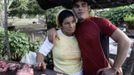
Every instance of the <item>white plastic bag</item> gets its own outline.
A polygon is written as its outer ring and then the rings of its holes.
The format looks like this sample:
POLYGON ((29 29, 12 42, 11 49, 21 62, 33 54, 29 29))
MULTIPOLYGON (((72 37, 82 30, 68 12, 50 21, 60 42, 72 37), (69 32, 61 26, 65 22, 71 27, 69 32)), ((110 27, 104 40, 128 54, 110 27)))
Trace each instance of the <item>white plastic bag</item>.
POLYGON ((23 63, 29 64, 33 65, 36 64, 36 54, 37 53, 33 52, 30 51, 29 53, 25 54, 22 58, 20 62, 23 63))

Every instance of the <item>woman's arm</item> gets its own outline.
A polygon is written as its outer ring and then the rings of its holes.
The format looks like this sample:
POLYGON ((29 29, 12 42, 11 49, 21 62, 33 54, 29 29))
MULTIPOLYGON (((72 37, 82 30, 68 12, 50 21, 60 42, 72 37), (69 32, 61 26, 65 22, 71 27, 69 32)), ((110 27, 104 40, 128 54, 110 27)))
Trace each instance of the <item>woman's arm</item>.
POLYGON ((45 56, 39 52, 37 52, 36 60, 37 64, 36 62, 36 68, 39 70, 43 70, 41 69, 45 70, 46 68, 46 63, 44 62, 45 56))
POLYGON ((49 41, 47 36, 46 39, 42 45, 40 47, 38 52, 37 53, 36 60, 37 64, 36 62, 36 67, 39 69, 41 69, 42 66, 44 70, 45 68, 46 70, 46 63, 44 61, 46 55, 47 57, 47 55, 51 50, 53 48, 53 44, 50 42, 49 41))

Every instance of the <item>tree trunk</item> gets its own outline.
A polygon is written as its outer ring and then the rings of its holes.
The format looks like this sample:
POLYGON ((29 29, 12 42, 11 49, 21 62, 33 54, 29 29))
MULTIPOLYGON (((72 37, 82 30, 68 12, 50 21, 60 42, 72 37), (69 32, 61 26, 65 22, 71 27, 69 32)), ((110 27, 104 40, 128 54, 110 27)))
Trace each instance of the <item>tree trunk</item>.
POLYGON ((8 22, 7 19, 8 21, 7 8, 7 0, 4 0, 4 15, 3 24, 5 36, 4 39, 4 45, 6 52, 7 50, 8 56, 8 60, 10 60, 11 53, 10 52, 10 48, 8 36, 8 29, 7 31, 8 26, 8 22))
POLYGON ((4 25, 3 24, 2 21, 3 23, 2 18, 2 13, 0 13, 0 26, 4 25))
POLYGON ((4 26, 4 11, 2 9, 1 16, 1 27, 5 28, 4 27, 3 24, 4 26))
MULTIPOLYGON (((0 7, 1 5, 0 12, 0 27, 1 25, 4 29, 3 22, 4 24, 4 0, 0 0, 0 7)), ((6 4, 7 4, 7 11, 9 11, 9 8, 13 1, 14 0, 8 0, 6 4)))

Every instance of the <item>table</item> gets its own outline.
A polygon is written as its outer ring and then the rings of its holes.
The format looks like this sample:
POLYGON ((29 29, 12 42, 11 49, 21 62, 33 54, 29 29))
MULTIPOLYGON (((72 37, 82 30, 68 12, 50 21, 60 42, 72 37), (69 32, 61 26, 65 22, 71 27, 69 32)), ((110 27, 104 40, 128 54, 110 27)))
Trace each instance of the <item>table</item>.
MULTIPOLYGON (((46 69, 46 71, 40 71, 34 70, 34 75, 40 75, 44 74, 49 75, 56 75, 58 73, 54 71, 49 69, 46 69)), ((18 71, 9 71, 9 70, 6 72, 0 72, 0 75, 16 75, 16 72, 18 71)), ((66 75, 68 74, 64 74, 62 75, 66 75)))
MULTIPOLYGON (((57 72, 49 69, 43 70, 45 71, 41 70, 42 71, 37 70, 33 65, 32 67, 34 71, 34 75, 40 75, 44 74, 49 75, 56 75, 57 73, 57 72)), ((4 72, 0 72, 0 75, 16 75, 17 70, 15 71, 7 70, 9 71, 4 72)), ((18 62, 6 61, 7 62, 17 63, 18 62)), ((22 65, 21 66, 25 65, 22 63, 18 63, 22 65)), ((66 75, 68 74, 64 74, 62 75, 66 75)), ((2 61, 3 61, 3 60, 2 59, 2 61)))

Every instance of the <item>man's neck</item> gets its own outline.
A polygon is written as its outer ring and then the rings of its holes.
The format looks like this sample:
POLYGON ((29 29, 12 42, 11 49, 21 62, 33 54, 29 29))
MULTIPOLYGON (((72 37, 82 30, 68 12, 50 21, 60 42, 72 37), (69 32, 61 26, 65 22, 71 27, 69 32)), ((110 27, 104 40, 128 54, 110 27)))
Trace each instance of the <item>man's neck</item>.
POLYGON ((80 23, 84 21, 85 20, 91 16, 89 16, 85 18, 78 18, 78 23, 80 23))

